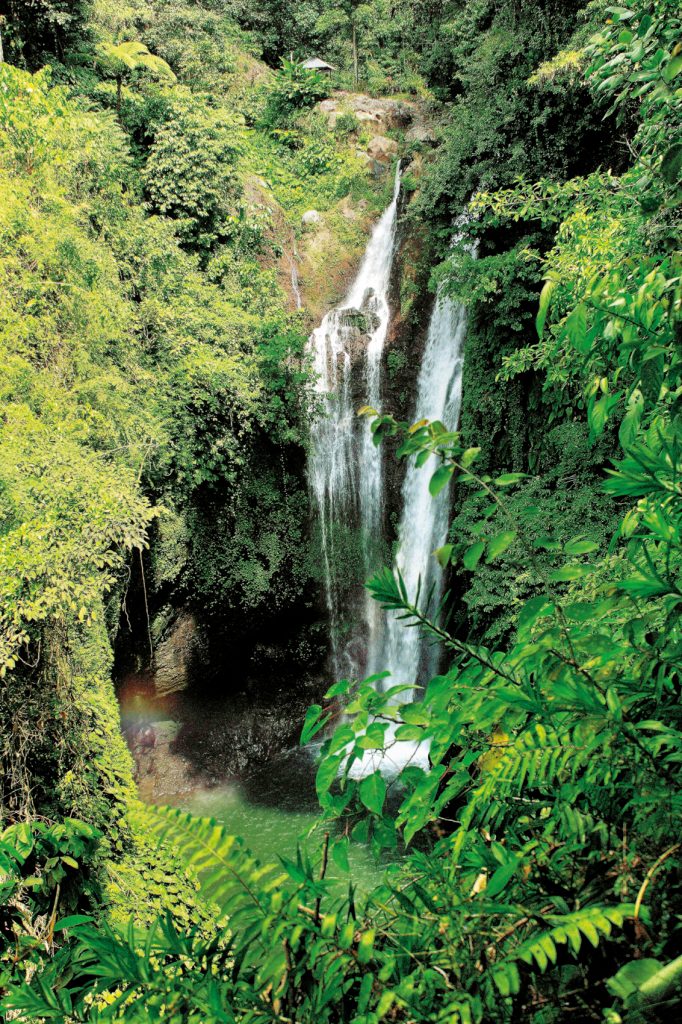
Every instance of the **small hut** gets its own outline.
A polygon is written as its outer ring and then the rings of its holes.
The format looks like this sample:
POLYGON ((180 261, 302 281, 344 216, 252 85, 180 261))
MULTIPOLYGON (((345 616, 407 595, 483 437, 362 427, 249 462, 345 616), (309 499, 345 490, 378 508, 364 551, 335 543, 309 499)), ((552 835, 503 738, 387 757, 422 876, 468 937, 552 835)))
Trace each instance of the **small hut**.
POLYGON ((330 75, 337 70, 334 66, 317 57, 313 57, 303 61, 302 61, 300 65, 303 69, 315 71, 322 74, 330 75))

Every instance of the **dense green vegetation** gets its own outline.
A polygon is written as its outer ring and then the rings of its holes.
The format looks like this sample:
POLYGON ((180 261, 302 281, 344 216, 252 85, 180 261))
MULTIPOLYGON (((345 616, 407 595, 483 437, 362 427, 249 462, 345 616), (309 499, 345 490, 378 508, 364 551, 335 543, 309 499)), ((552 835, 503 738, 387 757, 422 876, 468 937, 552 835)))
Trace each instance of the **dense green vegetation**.
POLYGON ((682 20, 675 0, 639 0, 627 7, 534 0, 335 3, 150 2, 40 3, 7 5, 0 83, 0 324, 1 338, 0 607, 0 993, 8 1019, 228 1022, 627 1022, 673 1020, 682 1002, 680 839, 682 523, 682 256, 682 20), (443 648, 442 672, 403 703, 399 680, 338 681, 307 715, 302 740, 324 740, 316 780, 326 835, 316 856, 262 866, 215 822, 136 804, 130 759, 119 732, 111 679, 112 648, 129 579, 145 571, 153 601, 192 605, 265 639, 284 622, 306 622, 314 587, 303 464, 309 400, 302 314, 290 311, 277 261, 311 205, 325 211, 343 246, 358 246, 363 230, 343 222, 336 205, 350 195, 380 207, 382 187, 369 181, 355 151, 356 125, 331 133, 311 108, 330 86, 286 59, 313 50, 340 65, 340 85, 356 74, 375 93, 410 91, 427 99, 440 144, 428 153, 418 142, 404 229, 420 239, 422 261, 441 260, 432 279, 470 307, 462 417, 459 432, 366 409, 376 439, 402 459, 440 457, 430 492, 455 484, 455 514, 448 543, 436 553, 452 584, 438 615, 428 619, 389 568, 367 583, 374 598, 443 648), (384 850, 405 843, 408 854, 364 897, 329 882, 328 863, 347 871, 349 842, 384 850), (429 743, 430 770, 408 765, 397 787, 377 771, 358 780, 353 762, 398 740, 429 743), (450 249, 453 219, 467 207, 462 243, 450 249))

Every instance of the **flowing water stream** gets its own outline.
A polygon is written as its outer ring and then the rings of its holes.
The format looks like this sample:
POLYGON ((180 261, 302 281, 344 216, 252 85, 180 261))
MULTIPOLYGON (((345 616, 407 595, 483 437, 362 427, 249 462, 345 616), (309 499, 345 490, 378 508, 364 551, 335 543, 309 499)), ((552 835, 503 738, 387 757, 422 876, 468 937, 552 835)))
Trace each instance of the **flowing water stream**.
MULTIPOLYGON (((365 572, 370 571, 377 542, 381 538, 383 515, 383 481, 381 453, 372 443, 366 424, 357 422, 357 407, 362 404, 377 406, 380 402, 382 358, 389 322, 388 296, 395 245, 401 169, 397 166, 392 201, 374 228, 357 275, 341 306, 330 311, 310 339, 318 395, 323 408, 314 426, 309 464, 309 479, 317 508, 334 667, 336 674, 361 672, 349 645, 343 643, 341 633, 343 607, 338 578, 338 531, 355 526, 359 527, 365 572), (363 401, 355 401, 353 389, 353 368, 359 354, 364 360, 363 401), (364 345, 364 355, 358 348, 364 345)), ((363 607, 368 631, 371 636, 378 622, 378 611, 368 599, 363 607)))
MULTIPOLYGON (((363 606, 366 642, 365 657, 359 660, 348 642, 342 646, 339 629, 343 610, 335 578, 336 566, 335 536, 340 527, 358 522, 362 537, 365 576, 374 568, 372 555, 380 550, 384 539, 384 484, 380 449, 375 446, 365 424, 358 430, 355 408, 363 403, 380 409, 383 352, 390 319, 388 296, 394 253, 400 176, 398 168, 392 202, 376 226, 355 281, 341 307, 331 311, 311 337, 319 390, 328 403, 327 414, 318 417, 313 429, 313 450, 309 470, 320 526, 335 673, 374 674, 388 670, 391 684, 404 682, 412 688, 437 669, 437 652, 427 646, 417 628, 407 628, 395 615, 385 616, 367 594, 363 606), (354 319, 358 310, 370 321, 364 332, 364 352, 354 351, 354 319), (353 369, 361 357, 364 362, 363 402, 354 402, 353 369)), ((418 470, 413 460, 408 466, 402 490, 402 507, 394 564, 401 573, 412 600, 420 593, 420 608, 432 612, 442 597, 443 575, 433 552, 445 543, 448 528, 449 488, 434 498, 429 494, 429 480, 438 462, 435 456, 418 470)), ((429 324, 417 386, 417 396, 413 419, 441 420, 450 429, 457 428, 461 400, 463 345, 466 329, 466 308, 438 293, 429 324)), ((382 771, 395 771, 408 761, 426 762, 427 751, 411 743, 394 743, 381 762, 382 771)), ((377 756, 371 754, 354 766, 354 774, 363 774, 376 768, 377 756)))
MULTIPOLYGON (((402 509, 395 555, 395 567, 402 575, 409 598, 414 601, 419 590, 421 610, 432 612, 439 604, 443 588, 443 574, 433 552, 445 543, 448 529, 449 489, 445 489, 435 498, 429 493, 429 480, 438 463, 433 455, 421 468, 417 468, 413 458, 407 469, 402 489, 402 509)), ((461 399, 463 355, 462 348, 466 330, 466 312, 464 307, 438 294, 430 321, 418 380, 416 406, 412 421, 423 419, 440 420, 451 429, 457 428, 461 399)), ((388 613, 383 629, 375 633, 375 641, 369 652, 369 673, 389 672, 388 684, 407 684, 412 688, 437 672, 438 651, 427 644, 417 627, 408 628, 395 614, 388 613)), ((409 763, 428 768, 428 746, 416 742, 391 740, 391 730, 387 733, 388 747, 384 753, 369 751, 353 766, 352 773, 356 777, 368 774, 379 768, 383 774, 395 774, 409 763)), ((405 691, 401 697, 408 700, 410 691, 405 691)))
MULTIPOLYGON (((317 391, 325 407, 314 424, 309 474, 320 526, 325 586, 335 673, 374 674, 388 669, 392 681, 415 686, 426 673, 436 669, 436 656, 425 644, 417 628, 405 628, 395 616, 385 617, 368 595, 363 603, 367 649, 359 660, 351 644, 342 642, 340 629, 343 612, 337 579, 336 539, 340 530, 359 526, 366 576, 375 567, 373 561, 384 540, 383 512, 385 504, 381 450, 373 444, 369 429, 356 418, 358 404, 381 407, 382 363, 390 316, 388 297, 394 255, 400 175, 397 168, 392 200, 374 229, 358 273, 342 305, 328 313, 309 341, 317 375, 317 391), (360 402, 353 389, 354 367, 363 361, 363 391, 360 402)), ((420 470, 412 463, 408 466, 402 490, 402 510, 394 560, 413 599, 420 587, 422 609, 433 610, 442 595, 442 573, 433 552, 446 541, 449 500, 448 489, 432 499, 427 485, 438 460, 434 456, 420 470)), ((439 420, 453 430, 459 421, 466 308, 439 293, 432 311, 417 386, 417 396, 413 419, 439 420)))
MULTIPOLYGON (((444 489, 435 499, 429 492, 430 477, 438 464, 437 456, 432 456, 421 468, 416 468, 414 458, 408 466, 402 489, 402 510, 394 565, 402 574, 409 597, 414 600, 419 586, 421 595, 420 604, 422 610, 433 611, 442 597, 443 573, 433 553, 446 542, 448 528, 449 488, 444 489)), ((461 400, 463 353, 462 349, 466 331, 466 309, 462 306, 439 294, 431 317, 418 381, 416 406, 413 421, 424 419, 439 420, 452 430, 457 429, 461 400)), ((437 669, 435 652, 425 645, 418 629, 408 628, 394 615, 389 617, 380 645, 371 651, 370 672, 389 670, 392 683, 416 684, 422 676, 437 669)))

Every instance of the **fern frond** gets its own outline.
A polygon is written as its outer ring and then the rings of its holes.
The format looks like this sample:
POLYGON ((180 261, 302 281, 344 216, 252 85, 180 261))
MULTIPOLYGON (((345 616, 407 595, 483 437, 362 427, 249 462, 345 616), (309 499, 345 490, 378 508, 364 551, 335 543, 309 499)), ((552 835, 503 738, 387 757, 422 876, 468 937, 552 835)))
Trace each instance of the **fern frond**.
POLYGON ((157 78, 174 82, 177 78, 167 63, 161 58, 151 53, 145 45, 138 41, 126 41, 116 45, 104 42, 97 45, 97 52, 100 62, 106 64, 119 71, 125 69, 131 71, 143 68, 148 71, 157 78))
POLYGON ((224 827, 213 818, 199 818, 174 808, 147 806, 136 811, 143 819, 142 826, 161 843, 171 843, 198 875, 202 893, 218 905, 228 916, 233 930, 241 929, 241 937, 249 942, 259 938, 263 941, 260 930, 270 911, 271 896, 289 878, 278 865, 261 863, 245 846, 241 839, 228 833, 224 827))
POLYGON ((456 856, 462 851, 467 832, 476 824, 485 821, 491 828, 508 807, 507 798, 519 796, 528 788, 554 794, 562 781, 575 781, 580 775, 582 781, 589 782, 599 778, 610 769, 607 761, 598 755, 599 749, 611 738, 608 732, 597 732, 588 740, 577 741, 574 735, 550 730, 536 722, 532 727, 521 732, 501 755, 495 764, 486 770, 483 782, 471 792, 468 802, 460 818, 461 826, 453 838, 453 849, 456 856))
POLYGON ((558 946, 567 946, 577 957, 586 939, 596 949, 602 940, 610 937, 614 926, 621 928, 625 920, 634 917, 634 904, 627 903, 609 907, 591 906, 572 913, 549 918, 553 923, 551 928, 532 935, 506 954, 491 970, 492 980, 502 996, 518 993, 520 986, 520 976, 517 964, 521 962, 544 973, 550 965, 556 965, 558 957, 558 946))

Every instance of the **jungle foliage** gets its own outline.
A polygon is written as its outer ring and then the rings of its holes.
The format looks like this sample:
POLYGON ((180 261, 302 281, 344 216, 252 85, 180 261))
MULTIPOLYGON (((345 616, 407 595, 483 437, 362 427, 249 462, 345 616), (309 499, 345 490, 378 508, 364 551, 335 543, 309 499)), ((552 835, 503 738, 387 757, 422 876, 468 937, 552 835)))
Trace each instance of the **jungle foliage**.
MULTIPOLYGON (((682 20, 674 0, 638 0, 629 6, 589 5, 583 32, 572 6, 551 2, 402 4, 411 62, 454 107, 442 144, 412 207, 448 243, 452 218, 469 199, 468 242, 479 241, 477 262, 465 244, 448 252, 437 279, 470 302, 474 341, 468 372, 484 412, 465 406, 461 431, 366 410, 377 443, 393 442, 401 459, 440 458, 429 490, 456 485, 458 515, 447 544, 435 554, 466 599, 467 615, 457 621, 447 597, 431 615, 390 568, 368 581, 373 598, 443 649, 442 672, 414 694, 398 679, 339 680, 307 715, 301 742, 323 741, 316 782, 326 832, 316 854, 262 866, 218 824, 166 808, 135 808, 123 772, 116 785, 92 782, 93 800, 114 789, 117 815, 78 814, 75 732, 56 755, 61 795, 44 821, 10 822, 0 838, 4 1009, 25 1020, 376 1023, 390 1021, 468 1024, 594 1020, 619 1024, 672 1020, 682 1004, 680 807, 682 635, 682 288, 681 284, 682 20), (109 855, 124 802, 132 810, 123 826, 181 854, 207 900, 228 915, 222 923, 165 914, 124 927, 101 912, 99 858, 109 855), (328 867, 347 872, 349 844, 360 840, 380 853, 404 843, 408 852, 366 896, 330 881, 328 867), (429 745, 429 768, 410 765, 388 782, 378 769, 357 779, 352 766, 399 741, 429 745), (596 112, 624 144, 618 162, 585 169, 596 112), (500 445, 481 425, 508 432, 507 412, 515 400, 527 433, 500 445), (535 49, 522 45, 533 15, 543 28, 535 49), (504 75, 519 64, 524 85, 504 91, 504 75), (559 151, 551 153, 553 117, 561 119, 559 151), (498 342, 484 360, 482 338, 498 342), (461 71, 475 57, 470 81, 461 71)), ((159 80, 123 85, 119 112, 112 83, 92 85, 109 112, 81 107, 62 87, 5 67, 0 96, 22 99, 0 107, 4 128, 1 170, 13 190, 2 262, 29 311, 29 330, 3 290, 9 351, 3 468, 5 683, 14 698, 1 735, 9 737, 36 669, 57 674, 59 700, 80 716, 91 664, 64 673, 72 654, 106 662, 105 594, 118 586, 126 550, 143 547, 154 501, 192 510, 195 488, 238 490, 229 508, 238 553, 221 574, 240 605, 257 604, 280 566, 277 536, 293 530, 275 495, 274 468, 246 484, 243 474, 269 451, 266 432, 298 444, 301 380, 281 371, 281 353, 297 349, 266 282, 246 289, 263 240, 230 177, 220 195, 226 207, 196 207, 203 187, 187 176, 185 195, 168 193, 173 134, 185 115, 208 132, 207 161, 231 138, 235 174, 245 153, 279 153, 286 170, 277 187, 297 210, 293 180, 301 153, 266 130, 253 142, 246 130, 264 111, 244 106, 244 125, 191 110, 159 80), (252 538, 247 508, 253 491, 275 529, 273 539, 252 538), (158 194, 144 177, 158 144, 158 194), (255 549, 264 575, 242 574, 255 549)), ((35 767, 6 741, 3 757, 21 785, 35 767)), ((343 180, 336 153, 321 178, 329 190, 343 180)), ((156 51, 178 75, 168 42, 156 51)), ((318 24, 305 3, 301 26, 318 24)))
POLYGON ((132 841, 124 812, 133 795, 132 764, 121 737, 112 684, 112 649, 127 592, 137 586, 150 601, 149 616, 168 595, 242 625, 249 617, 261 627, 305 601, 310 574, 306 544, 307 494, 302 474, 309 402, 302 315, 291 312, 277 262, 300 226, 302 165, 321 209, 330 209, 359 181, 369 197, 374 193, 349 146, 315 123, 303 126, 290 117, 288 144, 281 143, 263 116, 282 81, 253 58, 249 42, 232 20, 198 4, 134 4, 124 7, 102 1, 84 5, 34 4, 32 21, 22 5, 11 5, 0 27, 5 53, 32 70, 0 62, 0 388, 2 448, 0 458, 0 808, 4 821, 83 816, 102 834, 100 862, 126 856, 132 841), (259 520, 245 513, 254 496, 265 512, 259 520))

